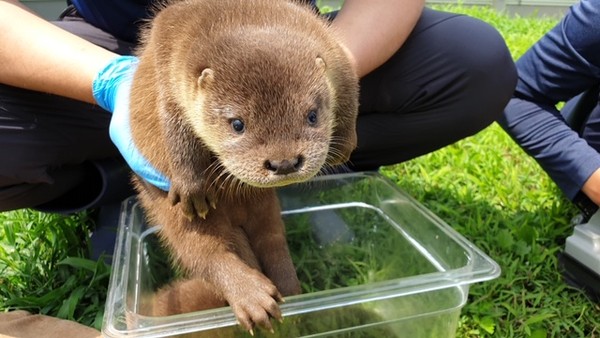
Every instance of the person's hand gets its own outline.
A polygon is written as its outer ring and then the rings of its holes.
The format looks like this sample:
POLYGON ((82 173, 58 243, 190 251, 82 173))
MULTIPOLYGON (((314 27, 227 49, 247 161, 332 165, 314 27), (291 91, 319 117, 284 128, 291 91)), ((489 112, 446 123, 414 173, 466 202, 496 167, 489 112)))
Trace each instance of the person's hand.
POLYGON ((111 139, 118 149, 128 164, 135 173, 148 182, 164 191, 168 191, 170 187, 170 182, 166 177, 151 165, 135 146, 132 139, 129 121, 129 99, 130 91, 133 75, 137 67, 138 59, 133 56, 119 56, 114 59, 99 72, 94 80, 92 89, 94 98, 101 107, 113 113, 110 124, 109 132, 111 139))

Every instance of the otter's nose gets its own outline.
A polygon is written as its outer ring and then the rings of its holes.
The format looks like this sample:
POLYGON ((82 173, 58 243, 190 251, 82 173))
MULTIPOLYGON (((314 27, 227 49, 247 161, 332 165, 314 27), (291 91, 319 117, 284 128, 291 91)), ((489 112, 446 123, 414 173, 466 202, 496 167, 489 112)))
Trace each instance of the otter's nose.
POLYGON ((276 160, 265 160, 264 166, 267 170, 272 171, 276 175, 285 175, 296 172, 302 167, 304 161, 302 156, 298 156, 292 159, 276 160))

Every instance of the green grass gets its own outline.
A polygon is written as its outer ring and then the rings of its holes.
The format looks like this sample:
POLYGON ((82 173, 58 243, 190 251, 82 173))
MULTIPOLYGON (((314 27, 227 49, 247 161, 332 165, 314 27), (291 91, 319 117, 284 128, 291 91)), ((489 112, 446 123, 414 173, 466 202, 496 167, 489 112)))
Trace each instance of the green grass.
POLYGON ((94 261, 84 258, 89 256, 88 229, 89 221, 85 213, 71 217, 67 217, 24 210, 4 213, 0 215, 0 309, 21 309, 77 321, 90 326, 100 327, 106 295, 110 270, 103 260, 94 261))
MULTIPOLYGON (((469 303, 463 308, 456 337, 600 337, 600 308, 581 293, 564 284, 559 270, 556 255, 564 248, 564 239, 572 233, 570 221, 578 212, 562 195, 554 184, 532 159, 525 155, 496 123, 478 134, 435 152, 411 161, 381 169, 383 173, 497 261, 503 270, 499 279, 473 285, 470 290, 469 303)), ((108 280, 109 268, 101 262, 86 261, 88 250, 89 221, 86 214, 62 217, 24 210, 0 214, 0 309, 23 309, 76 320, 87 325, 99 327, 108 280)), ((450 11, 467 13, 495 25, 504 37, 515 59, 556 23, 557 18, 533 18, 511 17, 484 7, 436 6, 450 11)))

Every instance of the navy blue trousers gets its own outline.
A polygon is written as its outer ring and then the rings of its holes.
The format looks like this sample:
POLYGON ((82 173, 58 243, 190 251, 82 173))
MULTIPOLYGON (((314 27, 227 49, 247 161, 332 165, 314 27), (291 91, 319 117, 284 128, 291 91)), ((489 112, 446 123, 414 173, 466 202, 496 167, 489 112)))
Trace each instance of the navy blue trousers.
POLYGON ((515 93, 499 122, 524 150, 536 159, 541 166, 557 184, 568 198, 578 202, 582 197, 581 188, 590 175, 600 167, 600 111, 597 98, 590 109, 591 113, 582 127, 574 129, 568 124, 570 111, 559 111, 555 106, 560 102, 568 101, 590 88, 600 84, 600 2, 593 0, 584 0, 572 6, 563 19, 533 46, 516 62, 518 74, 518 82, 515 93))
MULTIPOLYGON (((358 147, 351 157, 351 170, 374 170, 380 166, 402 162, 433 151, 478 132, 498 119, 514 90, 516 75, 513 61, 503 39, 495 29, 482 21, 465 16, 426 9, 409 38, 391 59, 361 80, 360 113, 357 124, 358 147)), ((108 137, 109 114, 96 107, 71 100, 0 85, 0 158, 11 159, 0 162, 0 211, 26 207, 54 204, 66 210, 93 206, 85 199, 103 200, 92 196, 81 196, 83 187, 92 187, 84 193, 93 195, 95 191, 110 183, 105 180, 98 184, 97 161, 120 157, 108 137)), ((95 43, 123 54, 130 53, 133 46, 91 26, 76 16, 56 24, 95 43)))

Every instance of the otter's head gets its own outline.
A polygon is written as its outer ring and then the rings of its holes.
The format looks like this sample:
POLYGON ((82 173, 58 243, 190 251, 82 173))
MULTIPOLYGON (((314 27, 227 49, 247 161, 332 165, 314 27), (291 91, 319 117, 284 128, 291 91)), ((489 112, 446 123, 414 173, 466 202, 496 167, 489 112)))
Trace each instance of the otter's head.
POLYGON ((325 164, 333 159, 347 158, 350 154, 338 154, 332 146, 332 139, 336 122, 334 114, 335 98, 335 88, 328 74, 327 52, 307 38, 288 32, 278 32, 257 30, 250 34, 230 34, 212 45, 210 55, 195 70, 194 106, 188 108, 186 113, 196 134, 218 159, 224 170, 246 184, 258 187, 275 187, 306 180, 316 175, 325 164))

